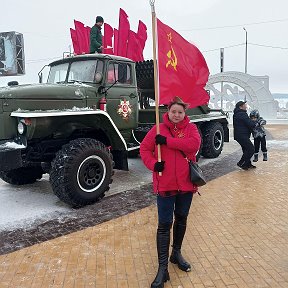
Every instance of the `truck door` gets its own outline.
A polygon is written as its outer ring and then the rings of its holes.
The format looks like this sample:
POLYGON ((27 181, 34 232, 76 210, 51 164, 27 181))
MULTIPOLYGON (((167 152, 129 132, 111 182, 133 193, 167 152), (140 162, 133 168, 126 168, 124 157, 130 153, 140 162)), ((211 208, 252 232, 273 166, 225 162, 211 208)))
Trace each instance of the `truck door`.
POLYGON ((107 111, 115 123, 119 130, 132 129, 136 127, 138 122, 138 97, 137 90, 135 73, 133 73, 134 63, 124 62, 111 61, 108 63, 106 79, 107 87, 111 86, 107 91, 107 111))

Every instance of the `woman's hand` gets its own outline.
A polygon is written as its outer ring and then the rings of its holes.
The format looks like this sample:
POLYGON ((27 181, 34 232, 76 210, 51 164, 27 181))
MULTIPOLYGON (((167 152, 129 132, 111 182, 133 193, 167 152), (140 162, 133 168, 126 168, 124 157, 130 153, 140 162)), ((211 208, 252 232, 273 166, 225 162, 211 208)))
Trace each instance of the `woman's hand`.
POLYGON ((165 161, 158 162, 158 160, 154 165, 154 172, 161 172, 165 169, 164 168, 165 161))
POLYGON ((156 145, 161 144, 159 145, 167 144, 167 138, 164 136, 160 134, 157 134, 155 137, 155 141, 156 145))

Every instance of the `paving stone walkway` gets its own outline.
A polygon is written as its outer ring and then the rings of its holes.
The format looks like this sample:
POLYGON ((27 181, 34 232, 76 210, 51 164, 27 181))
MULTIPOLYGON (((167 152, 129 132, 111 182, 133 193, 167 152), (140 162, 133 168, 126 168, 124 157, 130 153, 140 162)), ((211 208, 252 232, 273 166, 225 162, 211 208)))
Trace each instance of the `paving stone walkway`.
MULTIPOLYGON (((288 189, 287 185, 288 165, 288 125, 272 125, 267 128, 274 138, 268 141, 269 155, 269 162, 258 161, 256 169, 246 171, 237 169, 229 173, 208 182, 208 184, 200 189, 202 196, 195 196, 188 221, 187 234, 183 244, 183 253, 192 266, 192 271, 188 273, 181 271, 174 265, 170 263, 169 268, 171 280, 164 287, 183 288, 218 287, 240 288, 247 287, 288 287, 288 189)), ((36 288, 41 287, 66 288, 70 287, 79 288, 85 287, 110 288, 114 287, 121 288, 149 288, 157 269, 157 262, 155 236, 157 221, 157 210, 153 201, 149 206, 99 224, 0 256, 0 288, 36 288)))

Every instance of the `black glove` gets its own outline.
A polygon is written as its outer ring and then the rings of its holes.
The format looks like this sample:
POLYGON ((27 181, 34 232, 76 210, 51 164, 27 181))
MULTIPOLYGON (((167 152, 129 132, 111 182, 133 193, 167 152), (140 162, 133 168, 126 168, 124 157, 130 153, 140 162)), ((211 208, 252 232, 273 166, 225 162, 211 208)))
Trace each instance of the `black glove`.
POLYGON ((160 134, 157 134, 155 137, 155 139, 156 145, 161 144, 159 145, 167 144, 167 138, 164 136, 160 134))
POLYGON ((164 168, 165 161, 158 162, 158 160, 154 165, 154 172, 161 172, 165 169, 164 168))

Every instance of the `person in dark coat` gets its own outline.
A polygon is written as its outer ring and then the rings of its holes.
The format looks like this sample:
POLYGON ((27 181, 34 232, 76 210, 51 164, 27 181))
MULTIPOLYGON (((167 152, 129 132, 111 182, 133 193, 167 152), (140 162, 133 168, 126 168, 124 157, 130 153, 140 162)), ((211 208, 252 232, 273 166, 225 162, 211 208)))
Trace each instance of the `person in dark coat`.
POLYGON ((90 33, 90 53, 96 53, 94 52, 101 53, 102 53, 103 46, 102 45, 102 35, 101 28, 104 22, 104 21, 103 17, 99 16, 97 16, 95 25, 91 28, 90 33))
POLYGON ((236 165, 243 169, 247 170, 250 168, 256 168, 256 166, 252 165, 251 160, 252 155, 253 157, 254 151, 254 146, 250 139, 251 133, 257 124, 256 122, 250 119, 247 113, 247 106, 246 101, 240 101, 236 103, 233 116, 234 138, 240 145, 242 149, 243 154, 240 160, 236 165))
POLYGON ((263 161, 267 161, 268 159, 266 141, 266 134, 265 130, 264 125, 266 125, 266 120, 261 117, 259 111, 255 109, 250 112, 250 119, 257 122, 258 124, 253 130, 252 134, 253 134, 254 141, 254 145, 255 149, 253 162, 257 162, 259 153, 260 147, 263 154, 263 161))
POLYGON ((189 160, 196 161, 196 154, 199 149, 201 144, 201 140, 197 126, 189 120, 185 113, 187 106, 179 97, 175 97, 168 106, 168 111, 163 116, 163 123, 160 123, 160 134, 157 134, 156 125, 149 131, 141 143, 140 148, 140 154, 145 166, 153 172, 153 188, 154 192, 157 196, 158 222, 157 234, 158 270, 156 277, 150 288, 155 288, 164 287, 164 283, 170 279, 168 271, 169 244, 170 242, 170 230, 173 225, 173 237, 172 252, 170 258, 170 262, 178 265, 178 268, 186 272, 191 271, 191 266, 183 257, 181 253, 181 248, 185 233, 188 214, 192 201, 193 194, 197 192, 197 186, 190 181, 188 160, 183 156, 183 152, 189 160), (162 161, 158 162, 158 154, 157 145, 161 145, 161 157, 162 161), (173 215, 174 214, 175 219, 173 224, 173 215), (161 177, 158 172, 162 172, 161 177))

